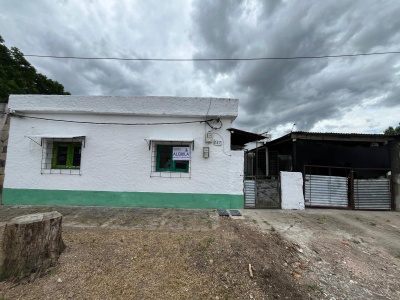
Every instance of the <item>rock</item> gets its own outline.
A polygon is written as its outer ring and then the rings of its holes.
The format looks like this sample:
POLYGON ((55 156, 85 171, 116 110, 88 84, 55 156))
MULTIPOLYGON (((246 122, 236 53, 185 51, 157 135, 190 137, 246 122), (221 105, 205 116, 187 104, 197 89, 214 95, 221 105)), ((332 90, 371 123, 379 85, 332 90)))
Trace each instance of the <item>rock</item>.
POLYGON ((62 283, 63 282, 61 278, 58 278, 57 281, 58 283, 62 283))

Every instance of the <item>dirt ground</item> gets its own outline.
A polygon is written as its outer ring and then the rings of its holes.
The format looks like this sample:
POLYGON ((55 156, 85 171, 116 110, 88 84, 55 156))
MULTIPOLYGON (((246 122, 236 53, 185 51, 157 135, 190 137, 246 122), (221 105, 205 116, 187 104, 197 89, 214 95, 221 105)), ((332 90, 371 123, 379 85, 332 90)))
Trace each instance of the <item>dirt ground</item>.
POLYGON ((276 210, 243 210, 244 217, 237 219, 218 217, 214 210, 141 209, 137 208, 41 207, 2 207, 0 209, 0 234, 7 221, 16 216, 32 213, 56 210, 63 214, 63 237, 68 249, 61 255, 58 267, 33 282, 15 283, 11 281, 0 283, 0 299, 400 299, 400 213, 390 212, 362 212, 327 210, 288 211, 276 210), (250 263, 254 269, 254 278, 250 278, 248 268, 250 263))
POLYGON ((278 232, 285 239, 299 246, 301 257, 311 267, 301 274, 311 282, 315 282, 313 288, 329 299, 400 299, 400 212, 376 211, 321 210, 315 209, 302 211, 264 210, 245 210, 246 220, 264 232, 278 232))

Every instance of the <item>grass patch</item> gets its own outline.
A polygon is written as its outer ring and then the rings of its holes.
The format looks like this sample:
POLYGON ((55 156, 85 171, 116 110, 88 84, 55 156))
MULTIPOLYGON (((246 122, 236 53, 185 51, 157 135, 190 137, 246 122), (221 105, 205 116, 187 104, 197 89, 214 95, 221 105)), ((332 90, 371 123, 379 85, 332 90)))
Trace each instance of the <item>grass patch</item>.
POLYGON ((206 238, 204 242, 199 242, 195 249, 195 251, 203 253, 207 251, 214 241, 214 238, 212 237, 206 238))
POLYGON ((322 292, 323 290, 323 288, 315 284, 311 284, 307 286, 308 291, 313 292, 322 292))
POLYGON ((207 220, 207 227, 210 229, 212 229, 212 221, 211 220, 207 220))

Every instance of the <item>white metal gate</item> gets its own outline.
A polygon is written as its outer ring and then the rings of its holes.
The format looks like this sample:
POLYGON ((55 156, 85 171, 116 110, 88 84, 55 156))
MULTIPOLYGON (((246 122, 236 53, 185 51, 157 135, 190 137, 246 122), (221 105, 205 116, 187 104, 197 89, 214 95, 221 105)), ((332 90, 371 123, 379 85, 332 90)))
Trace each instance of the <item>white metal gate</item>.
POLYGON ((390 179, 354 179, 354 201, 355 209, 366 209, 383 210, 387 210, 391 209, 391 196, 390 179))
POLYGON ((305 206, 315 206, 338 207, 349 207, 348 194, 348 177, 332 176, 313 175, 305 174, 305 206))

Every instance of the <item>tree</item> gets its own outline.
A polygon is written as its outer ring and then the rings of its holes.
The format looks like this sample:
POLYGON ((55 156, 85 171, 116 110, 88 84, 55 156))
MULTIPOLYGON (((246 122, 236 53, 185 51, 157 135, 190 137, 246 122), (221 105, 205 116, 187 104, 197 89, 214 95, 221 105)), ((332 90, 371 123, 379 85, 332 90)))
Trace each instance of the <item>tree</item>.
POLYGON ((0 102, 8 102, 8 98, 10 94, 37 94, 60 95, 69 95, 70 93, 66 92, 61 84, 48 78, 44 75, 37 72, 35 68, 25 59, 23 54, 17 47, 11 47, 11 50, 5 46, 3 38, 0 35, 0 102))
POLYGON ((66 247, 62 238, 62 215, 56 211, 27 215, 14 218, 5 225, 3 237, 2 252, 0 259, 0 280, 10 279, 18 281, 27 277, 32 280, 46 273, 56 266, 60 255, 66 247))
POLYGON ((399 122, 399 126, 398 126, 394 128, 391 126, 387 128, 384 132, 385 135, 399 135, 400 133, 400 124, 399 122))

